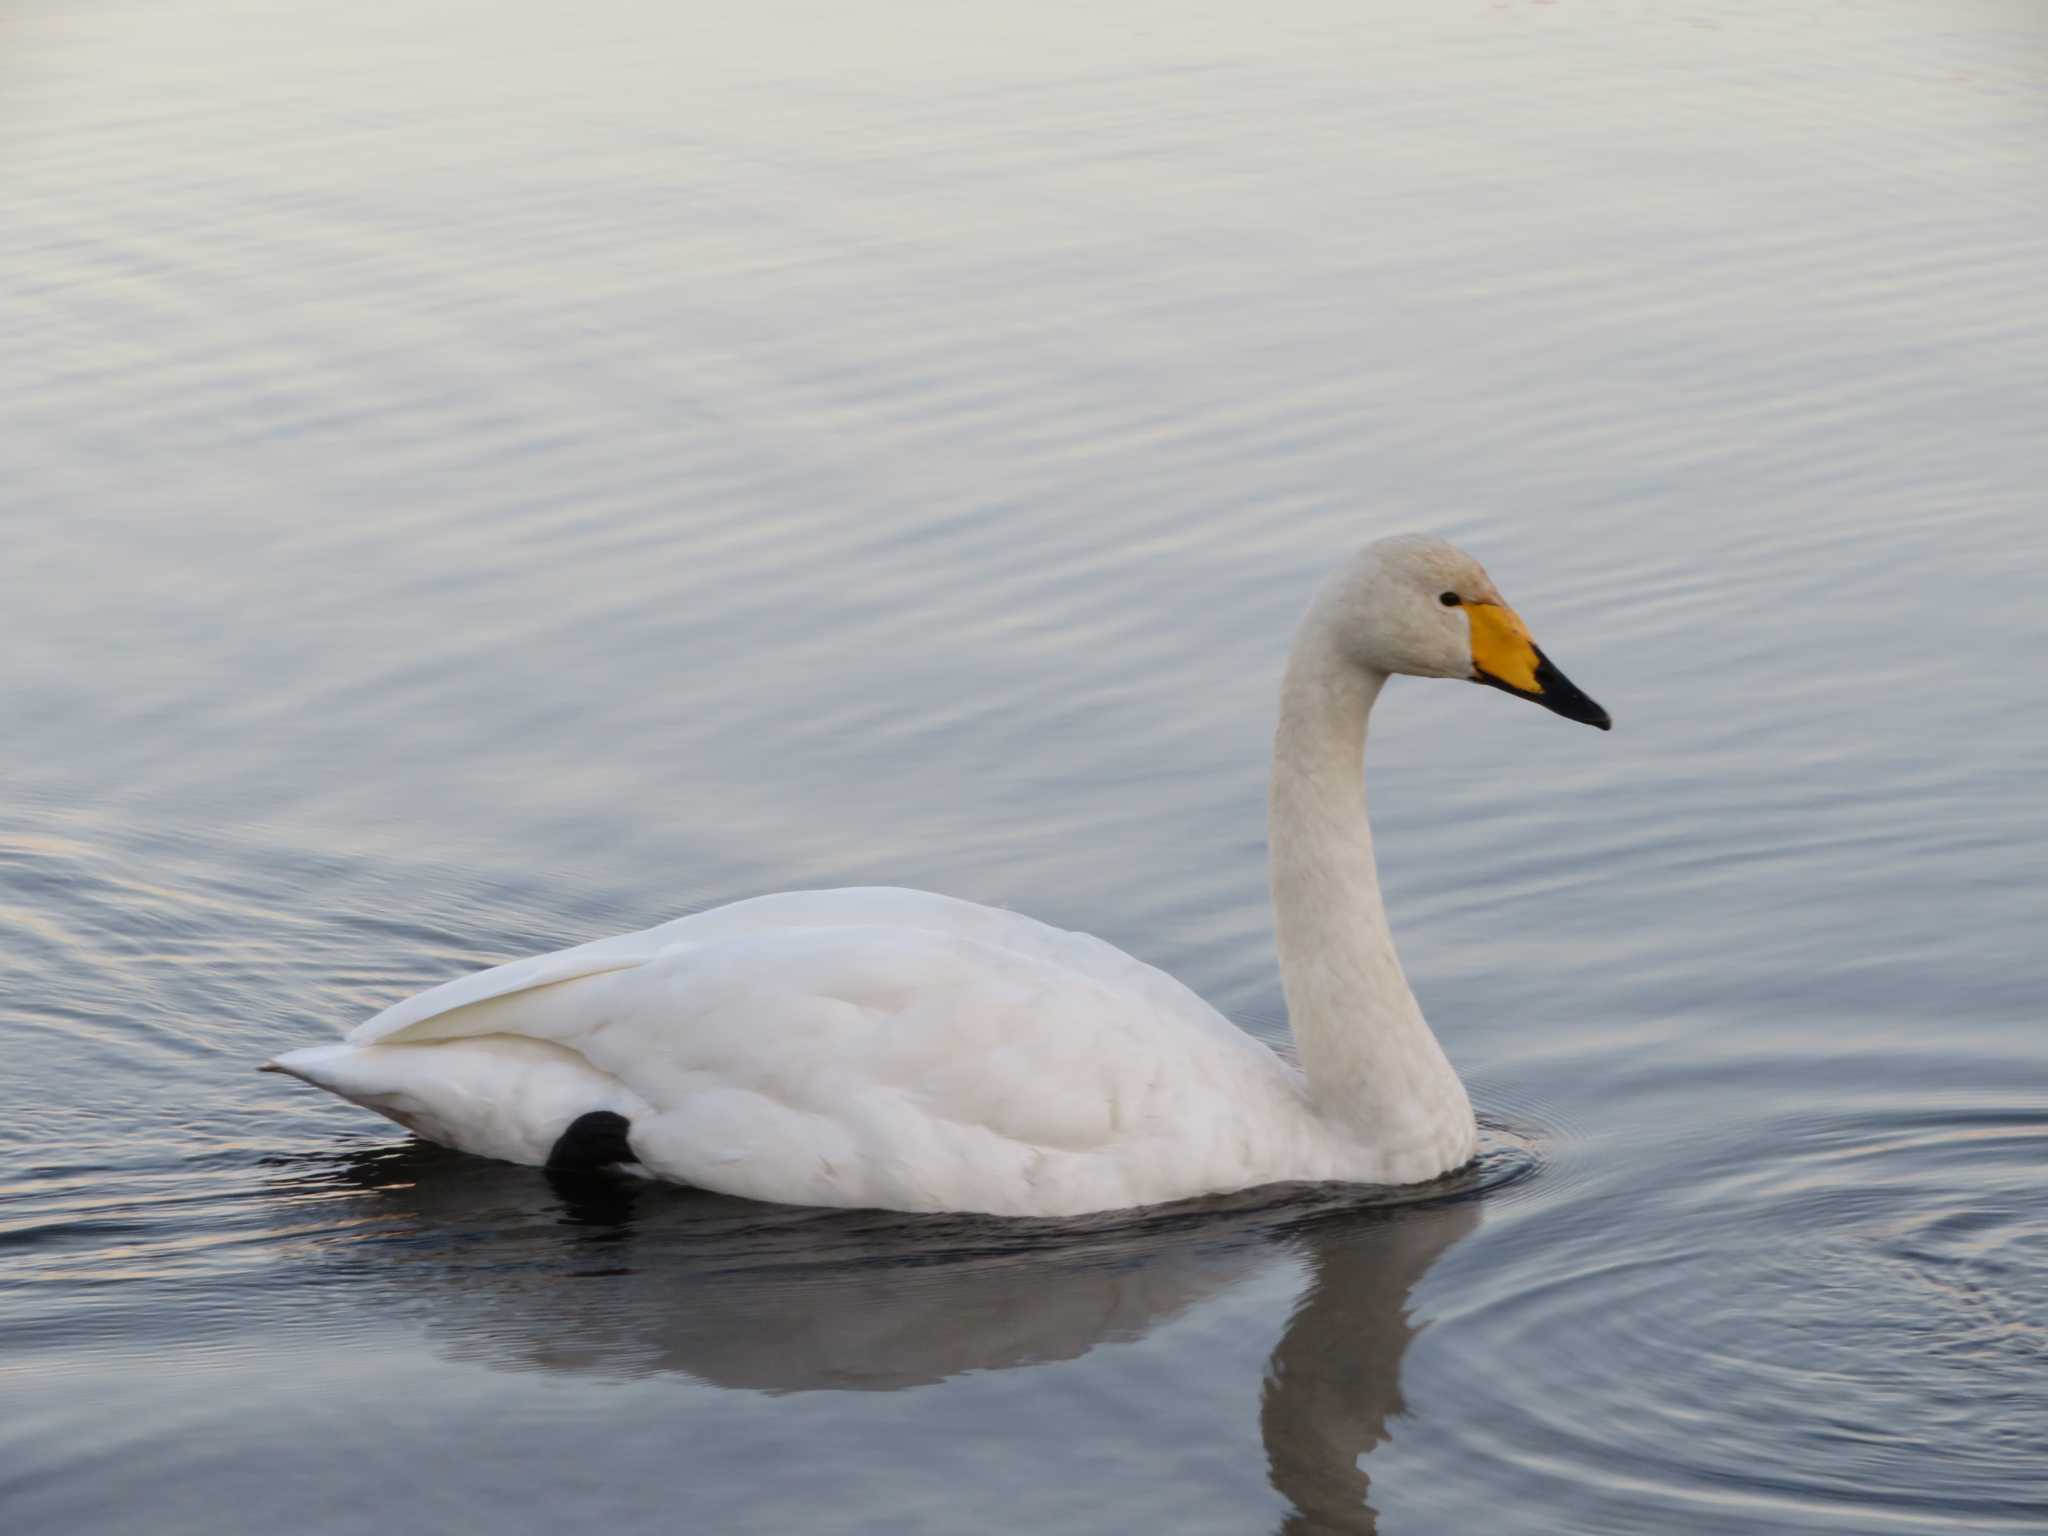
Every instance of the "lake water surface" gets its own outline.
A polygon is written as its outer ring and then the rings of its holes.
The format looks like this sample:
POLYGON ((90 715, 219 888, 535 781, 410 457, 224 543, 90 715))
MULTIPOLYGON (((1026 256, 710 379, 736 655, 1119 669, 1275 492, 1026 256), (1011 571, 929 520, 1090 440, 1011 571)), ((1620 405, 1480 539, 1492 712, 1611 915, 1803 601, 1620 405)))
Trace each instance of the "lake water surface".
POLYGON ((1981 1533, 2048 1529, 2048 499, 2048 11, 2028 0, 1727 2, 685 4, 92 0, 10 7, 0 49, 0 1523, 9 1533, 783 1532, 1981 1533), (1284 1031, 1264 894, 1263 775, 1280 656, 1309 590, 1356 543, 1407 526, 1461 539, 1617 725, 1604 737, 1480 689, 1397 683, 1377 719, 1369 777, 1389 904, 1414 984, 1489 1127, 1481 1166, 1421 1195, 1284 1192, 1063 1226, 782 1210, 655 1187, 594 1192, 438 1149, 254 1066, 455 972, 768 890, 859 881, 922 884, 1090 929, 1179 974, 1261 1036, 1284 1031))

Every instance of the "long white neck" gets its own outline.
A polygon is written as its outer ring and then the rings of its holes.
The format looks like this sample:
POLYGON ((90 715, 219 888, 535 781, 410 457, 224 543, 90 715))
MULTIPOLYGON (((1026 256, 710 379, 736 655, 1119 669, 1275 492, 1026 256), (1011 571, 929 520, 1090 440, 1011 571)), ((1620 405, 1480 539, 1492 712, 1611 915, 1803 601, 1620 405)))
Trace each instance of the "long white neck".
POLYGON ((1340 604, 1324 600, 1312 607, 1298 634, 1285 671, 1275 743, 1269 810, 1271 877, 1278 953, 1290 1022, 1315 1106, 1330 1122, 1385 1155, 1396 1176, 1428 1177, 1471 1155, 1475 1132, 1467 1093, 1430 1030, 1402 971, 1382 903, 1364 796, 1363 754, 1369 714, 1387 678, 1346 656, 1339 641, 1340 604))

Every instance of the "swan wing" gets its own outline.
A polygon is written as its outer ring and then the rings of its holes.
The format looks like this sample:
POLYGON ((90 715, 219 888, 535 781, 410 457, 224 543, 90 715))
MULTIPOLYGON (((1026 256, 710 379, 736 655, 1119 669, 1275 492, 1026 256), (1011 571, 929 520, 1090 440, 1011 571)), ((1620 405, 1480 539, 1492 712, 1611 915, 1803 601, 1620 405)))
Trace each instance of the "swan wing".
POLYGON ((645 966, 530 994, 515 1013, 484 1009, 478 1027, 536 1035, 567 1047, 651 1106, 633 1130, 632 1148, 651 1172, 723 1193, 805 1204, 1050 1215, 1131 1206, 1255 1182, 1302 1123, 1301 1104, 1278 1058, 1238 1030, 1222 1037, 1146 998, 1034 956, 930 930, 855 927, 773 930, 668 950, 645 966))
POLYGON ((891 928, 953 936, 1044 960, 1148 998, 1212 1033, 1240 1037, 1237 1028, 1172 976, 1089 934, 1061 929, 1016 912, 928 892, 892 887, 856 887, 778 893, 736 902, 645 929, 503 964, 445 982, 385 1009, 347 1034, 348 1043, 361 1046, 402 1039, 450 1038, 478 1031, 451 1024, 421 1028, 467 1007, 572 980, 641 966, 677 945, 698 945, 765 932, 828 927, 891 928))
POLYGON ((445 982, 389 1007, 347 1033, 344 1040, 352 1046, 368 1046, 391 1041, 472 1006, 577 979, 637 967, 657 953, 657 948, 630 943, 647 937, 638 932, 509 962, 445 982))
POLYGON ((719 1192, 794 1203, 1051 1215, 1134 1205, 1264 1181, 1290 1160, 1304 1120, 1297 1079, 1273 1054, 1161 973, 1099 941, 973 904, 887 891, 796 894, 717 910, 656 929, 465 979, 375 1019, 349 1045, 403 1046, 512 1037, 563 1049, 642 1107, 633 1117, 632 1149, 650 1172, 719 1192), (825 925, 831 916, 888 916, 892 922, 825 925))

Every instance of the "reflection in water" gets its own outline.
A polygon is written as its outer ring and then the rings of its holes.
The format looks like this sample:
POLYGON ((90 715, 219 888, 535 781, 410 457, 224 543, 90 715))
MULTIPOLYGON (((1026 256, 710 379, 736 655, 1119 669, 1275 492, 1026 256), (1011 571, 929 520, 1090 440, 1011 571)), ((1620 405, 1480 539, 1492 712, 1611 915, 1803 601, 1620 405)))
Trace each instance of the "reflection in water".
POLYGON ((1401 1411, 1400 1369, 1412 1337, 1409 1294, 1439 1255, 1478 1224, 1478 1194, 1516 1171, 1497 1156, 1475 1174, 1429 1186, 1428 1200, 1351 1198, 1310 1191, 1195 1202, 1123 1218, 1049 1223, 774 1207, 623 1180, 553 1179, 416 1144, 313 1165, 302 1180, 312 1193, 338 1179, 377 1196, 379 1215, 366 1240, 389 1250, 393 1303, 417 1311, 446 1354, 503 1368, 630 1376, 676 1371, 717 1386, 768 1392, 908 1390, 964 1374, 1076 1359, 1102 1343, 1135 1339, 1289 1254, 1304 1261, 1308 1281, 1269 1358, 1258 1417, 1272 1484, 1290 1504, 1287 1532, 1373 1530, 1361 1458, 1386 1438, 1388 1421, 1401 1411))
POLYGON ((1331 1223, 1312 1230, 1306 1242, 1311 1264, 1309 1282, 1272 1354, 1259 1413, 1271 1482, 1293 1507, 1283 1530, 1292 1533, 1372 1531, 1377 1525, 1366 1499, 1370 1480, 1359 1461, 1387 1437, 1387 1422, 1401 1411, 1400 1370, 1407 1347, 1419 1328, 1407 1310, 1410 1292, 1439 1256, 1478 1222, 1478 1204, 1469 1200, 1410 1208, 1369 1223, 1331 1223))

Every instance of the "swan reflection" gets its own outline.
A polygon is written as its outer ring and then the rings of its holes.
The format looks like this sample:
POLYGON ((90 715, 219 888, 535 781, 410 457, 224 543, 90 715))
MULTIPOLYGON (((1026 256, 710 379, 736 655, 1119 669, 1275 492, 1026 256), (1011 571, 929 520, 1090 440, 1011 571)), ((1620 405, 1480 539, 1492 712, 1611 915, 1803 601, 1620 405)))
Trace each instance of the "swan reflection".
POLYGON ((1279 1260, 1303 1263, 1307 1280, 1268 1360, 1258 1411, 1270 1482, 1291 1506, 1285 1532, 1372 1531, 1362 1458, 1387 1437, 1387 1422, 1401 1411, 1400 1366, 1413 1336, 1409 1293, 1438 1257, 1478 1223, 1480 1176, 1442 1182, 1388 1204, 1325 1190, 1196 1202, 1117 1219, 1046 1222, 813 1210, 757 1204, 621 1180, 545 1182, 533 1172, 415 1145, 327 1162, 307 1178, 332 1198, 337 1181, 373 1197, 375 1221, 353 1239, 381 1246, 395 1306, 413 1310, 446 1354, 502 1368, 632 1377, 673 1371, 721 1387, 774 1393, 910 1389, 964 1374, 1076 1359, 1105 1342, 1136 1339, 1279 1260))

